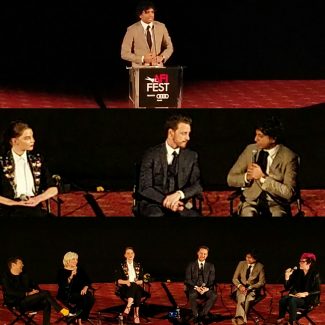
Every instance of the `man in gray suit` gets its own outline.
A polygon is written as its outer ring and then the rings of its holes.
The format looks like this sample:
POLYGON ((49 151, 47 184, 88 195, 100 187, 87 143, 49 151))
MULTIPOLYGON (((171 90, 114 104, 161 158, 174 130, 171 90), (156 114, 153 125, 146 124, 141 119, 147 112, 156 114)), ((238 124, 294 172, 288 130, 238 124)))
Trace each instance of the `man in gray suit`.
POLYGON ((292 151, 281 143, 282 139, 283 129, 282 125, 278 119, 273 117, 259 124, 256 128, 255 144, 248 145, 239 157, 229 172, 227 179, 228 185, 230 186, 243 188, 243 196, 244 200, 240 205, 238 211, 240 216, 245 216, 249 217, 261 215, 265 216, 280 217, 290 215, 290 204, 292 200, 297 192, 297 179, 299 164, 299 157, 292 151))
POLYGON ((206 261, 208 256, 209 248, 206 246, 199 246, 197 253, 198 260, 192 262, 187 266, 185 275, 185 279, 186 293, 188 297, 192 311, 195 323, 199 323, 204 322, 209 320, 208 314, 211 309, 216 301, 217 297, 216 293, 214 289, 215 285, 215 268, 214 264, 206 261), (203 297, 206 301, 201 312, 199 313, 197 299, 203 297))
POLYGON ((246 256, 245 260, 239 262, 234 274, 232 282, 237 287, 236 294, 237 303, 236 314, 232 320, 233 324, 247 324, 247 313, 249 309, 249 304, 256 299, 260 292, 261 287, 265 286, 265 278, 264 267, 261 263, 257 261, 257 253, 253 250, 246 253, 246 256))
POLYGON ((162 23, 154 20, 155 16, 155 8, 152 2, 144 1, 137 6, 137 16, 141 19, 136 23, 130 26, 129 26, 123 40, 121 50, 121 55, 122 59, 132 62, 132 67, 151 66, 163 65, 173 53, 173 46, 168 32, 166 26, 162 23))
POLYGON ((167 215, 176 216, 199 216, 198 212, 194 209, 190 199, 195 196, 201 195, 202 189, 200 182, 200 172, 197 153, 186 148, 188 142, 190 138, 192 120, 188 117, 180 115, 173 115, 166 121, 165 128, 167 134, 167 138, 165 142, 150 149, 145 153, 141 163, 139 183, 139 193, 142 199, 139 203, 140 216, 153 217, 158 217, 167 215))

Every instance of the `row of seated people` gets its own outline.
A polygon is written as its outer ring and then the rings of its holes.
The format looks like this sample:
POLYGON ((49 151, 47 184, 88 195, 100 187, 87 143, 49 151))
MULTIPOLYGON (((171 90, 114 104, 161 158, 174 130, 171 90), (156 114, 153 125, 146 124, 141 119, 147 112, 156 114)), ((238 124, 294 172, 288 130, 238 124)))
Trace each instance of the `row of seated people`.
MULTIPOLYGON (((191 199, 202 196, 202 189, 200 177, 200 171, 197 153, 187 148, 190 137, 192 121, 190 117, 179 115, 173 115, 168 118, 165 124, 166 141, 150 149, 143 155, 138 179, 137 202, 136 212, 141 216, 148 217, 175 216, 200 216, 199 211, 193 206, 191 199)), ((238 210, 239 216, 268 216, 279 217, 291 215, 290 204, 299 191, 297 182, 299 163, 299 156, 282 144, 283 134, 283 127, 281 121, 274 117, 261 122, 255 128, 255 143, 248 145, 230 170, 227 178, 229 186, 243 189, 242 201, 238 210)), ((3 138, 4 156, 0 157, 0 215, 11 216, 42 216, 41 203, 57 195, 58 191, 56 182, 49 173, 41 156, 32 152, 35 142, 32 128, 27 124, 21 121, 13 121, 5 132, 3 138)))
MULTIPOLYGON (((4 300, 6 304, 17 307, 22 310, 35 309, 43 310, 43 324, 50 324, 51 306, 57 311, 66 316, 76 317, 79 325, 84 321, 88 320, 90 312, 94 304, 94 296, 91 289, 91 282, 87 274, 78 264, 78 254, 73 252, 67 252, 63 259, 64 268, 60 269, 58 273, 58 290, 57 299, 63 303, 63 307, 58 304, 47 291, 42 291, 23 270, 23 262, 21 258, 11 258, 8 262, 8 270, 3 277, 4 300), (73 304, 74 310, 69 310, 73 304)), ((299 268, 290 268, 285 271, 284 284, 288 294, 280 298, 278 324, 285 324, 285 313, 289 311, 289 323, 294 325, 297 320, 297 308, 307 308, 318 304, 320 295, 320 280, 319 275, 315 268, 316 256, 312 253, 303 253, 299 262, 299 268)), ((187 265, 185 276, 185 290, 192 311, 194 323, 204 323, 210 321, 210 311, 217 299, 217 295, 214 287, 216 283, 215 274, 215 267, 213 263, 207 261, 209 250, 208 246, 200 246, 197 251, 197 259, 187 265), (204 298, 203 308, 199 309, 198 298, 204 298)), ((265 278, 264 265, 259 262, 255 250, 247 251, 245 260, 239 262, 233 276, 233 284, 235 288, 237 304, 235 316, 232 320, 233 324, 246 324, 249 310, 251 305, 259 296, 262 289, 265 285, 265 278)), ((126 305, 123 314, 124 318, 129 318, 132 308, 135 325, 140 323, 140 314, 141 298, 145 296, 144 285, 144 274, 142 265, 135 260, 135 253, 133 247, 126 247, 124 253, 124 260, 116 270, 116 282, 119 288, 119 294, 126 299, 126 305)))

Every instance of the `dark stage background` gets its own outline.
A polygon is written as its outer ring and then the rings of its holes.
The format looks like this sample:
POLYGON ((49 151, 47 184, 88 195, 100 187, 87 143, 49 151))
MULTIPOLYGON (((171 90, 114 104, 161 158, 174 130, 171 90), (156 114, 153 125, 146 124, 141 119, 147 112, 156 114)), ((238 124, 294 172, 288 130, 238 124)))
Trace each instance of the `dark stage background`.
MULTIPOLYGON (((228 0, 220 1, 210 0, 203 2, 194 1, 156 0, 157 12, 156 19, 165 23, 169 30, 176 50, 169 64, 187 66, 185 80, 202 79, 323 79, 325 75, 325 64, 323 59, 325 55, 325 22, 323 18, 324 6, 323 1, 312 1, 278 2, 251 0, 228 0)), ((45 87, 87 91, 91 92, 100 89, 114 95, 127 80, 126 63, 120 59, 120 46, 127 27, 136 21, 135 8, 138 1, 109 1, 89 0, 58 2, 47 2, 35 0, 27 3, 9 2, 1 5, 0 16, 0 42, 1 46, 0 61, 0 82, 6 84, 45 87)))
POLYGON ((159 218, 149 219, 111 218, 100 220, 93 218, 63 218, 47 220, 1 220, 0 225, 2 232, 0 239, 0 271, 4 269, 6 260, 13 255, 20 255, 24 258, 26 267, 40 283, 56 283, 56 271, 62 264, 63 255, 70 250, 79 252, 79 263, 84 266, 90 274, 94 282, 108 282, 113 281, 114 270, 123 259, 125 246, 134 246, 138 260, 142 261, 146 272, 150 273, 154 280, 164 281, 168 279, 175 281, 183 281, 186 264, 196 258, 196 250, 199 245, 205 244, 211 248, 209 259, 216 265, 216 278, 218 282, 230 282, 238 261, 243 259, 246 250, 254 247, 258 249, 262 261, 265 265, 268 283, 281 283, 284 269, 297 265, 301 252, 312 251, 317 255, 320 273, 325 275, 324 250, 325 238, 323 234, 324 219, 287 219, 260 220, 204 218, 198 219, 177 219, 159 218))
POLYGON ((194 120, 190 146, 199 153, 204 189, 227 189, 226 177, 229 170, 245 146, 254 141, 256 121, 272 115, 278 116, 285 125, 288 145, 301 156, 301 188, 324 188, 325 173, 324 128, 323 124, 325 108, 323 104, 316 107, 301 109, 276 109, 270 110, 256 109, 188 110, 43 110, 0 110, 0 133, 13 119, 22 119, 28 121, 34 130, 36 141, 35 151, 42 153, 47 159, 52 173, 61 175, 65 183, 73 183, 85 189, 94 190, 96 186, 101 185, 110 190, 132 190, 134 179, 134 163, 139 160, 146 149, 165 140, 163 125, 167 117, 174 113, 188 114, 194 120))

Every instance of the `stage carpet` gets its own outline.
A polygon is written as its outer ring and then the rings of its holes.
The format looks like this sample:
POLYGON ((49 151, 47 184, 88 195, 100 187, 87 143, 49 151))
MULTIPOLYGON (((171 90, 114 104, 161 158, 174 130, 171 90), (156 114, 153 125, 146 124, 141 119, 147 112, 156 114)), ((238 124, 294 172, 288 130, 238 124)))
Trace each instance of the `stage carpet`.
MULTIPOLYGON (((132 207, 133 201, 132 196, 132 192, 125 191, 121 192, 110 192, 92 193, 104 215, 108 217, 132 217, 132 207)), ((85 192, 77 191, 59 195, 63 202, 61 216, 64 217, 96 216, 93 210, 84 197, 85 192)), ((228 217, 230 213, 229 210, 229 202, 227 198, 233 191, 204 191, 203 212, 203 216, 208 217, 228 217)), ((303 211, 306 217, 325 217, 325 208, 324 204, 325 200, 325 190, 319 189, 313 190, 302 190, 301 195, 303 199, 303 211)), ((52 201, 52 212, 57 215, 57 205, 52 201)), ((296 208, 295 204, 293 204, 293 215, 295 214, 296 208)), ((238 205, 238 200, 234 203, 238 205)))
MULTIPOLYGON (((192 81, 186 82, 185 78, 182 108, 297 108, 309 106, 325 102, 325 80, 232 80, 226 81, 218 80, 192 81)), ((77 90, 67 92, 44 88, 40 90, 35 87, 31 88, 22 86, 13 88, 5 87, 0 87, 0 108, 112 108, 129 108, 128 95, 128 81, 126 80, 124 85, 119 84, 114 87, 110 86, 99 93, 93 94, 89 91, 77 90)))
MULTIPOLYGON (((172 322, 168 317, 168 312, 175 310, 175 303, 180 307, 182 317, 186 319, 191 317, 190 308, 183 291, 184 287, 182 282, 153 282, 151 285, 151 298, 148 299, 146 305, 143 309, 143 316, 140 323, 144 324, 148 323, 159 325, 171 324, 172 322)), ((123 303, 114 293, 114 283, 95 283, 94 285, 96 302, 91 313, 90 318, 95 325, 106 324, 118 324, 116 317, 118 313, 123 311, 124 307, 123 303)), ((234 315, 236 306, 234 302, 230 297, 230 283, 223 283, 218 285, 217 290, 217 301, 211 311, 215 320, 213 323, 217 323, 226 325, 232 324, 231 319, 234 315)), ((278 312, 278 303, 283 286, 279 284, 267 284, 267 296, 256 307, 256 309, 266 320, 260 324, 275 324, 278 312)), ((325 314, 324 295, 321 298, 321 305, 311 312, 310 315, 316 324, 325 324, 325 314)), ((12 315, 5 308, 2 304, 2 296, 0 299, 0 324, 6 324, 13 319, 12 315)), ((57 284, 41 284, 41 288, 50 291, 54 297, 57 291, 57 284)), ((60 316, 54 311, 52 311, 51 323, 54 323, 60 316)), ((42 324, 42 313, 40 312, 36 315, 35 319, 38 324, 42 324)), ((305 320, 301 320, 300 324, 304 325, 309 323, 305 320)), ((247 324, 254 324, 254 321, 249 320, 247 324)), ((321 289, 324 290, 324 284, 321 289)))

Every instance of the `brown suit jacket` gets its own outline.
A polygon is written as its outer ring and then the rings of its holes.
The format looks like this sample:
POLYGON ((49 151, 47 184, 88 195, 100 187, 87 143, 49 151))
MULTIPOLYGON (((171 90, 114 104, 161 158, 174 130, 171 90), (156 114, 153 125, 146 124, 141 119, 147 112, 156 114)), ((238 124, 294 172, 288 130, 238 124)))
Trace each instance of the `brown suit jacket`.
POLYGON ((271 166, 270 167, 269 174, 263 184, 259 181, 255 181, 249 184, 245 184, 245 174, 252 159, 252 150, 258 150, 257 155, 260 154, 256 144, 249 144, 239 157, 231 169, 228 174, 227 181, 229 186, 238 187, 243 187, 244 189, 243 194, 247 201, 254 201, 258 198, 262 191, 266 191, 270 195, 270 199, 276 200, 278 204, 282 202, 287 204, 290 203, 296 192, 297 186, 297 178, 299 166, 299 158, 293 151, 281 144, 271 166))
POLYGON ((253 289, 258 289, 264 286, 265 284, 265 276, 264 267, 262 263, 256 262, 252 271, 247 281, 246 278, 246 272, 248 268, 248 264, 247 263, 245 259, 244 261, 240 261, 237 267, 233 276, 233 280, 232 281, 237 288, 239 284, 246 285, 250 286, 253 289))
MULTIPOLYGON (((149 46, 148 46, 145 33, 142 25, 140 21, 138 22, 128 27, 128 28, 123 40, 121 50, 121 55, 122 59, 132 62, 132 66, 137 66, 142 65, 142 57, 150 52, 149 46)), ((151 50, 151 53, 164 56, 166 62, 173 52, 173 47, 172 42, 166 27, 164 24, 154 20, 153 25, 154 26, 153 33, 153 44, 151 50)))

